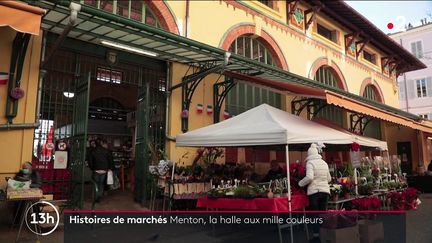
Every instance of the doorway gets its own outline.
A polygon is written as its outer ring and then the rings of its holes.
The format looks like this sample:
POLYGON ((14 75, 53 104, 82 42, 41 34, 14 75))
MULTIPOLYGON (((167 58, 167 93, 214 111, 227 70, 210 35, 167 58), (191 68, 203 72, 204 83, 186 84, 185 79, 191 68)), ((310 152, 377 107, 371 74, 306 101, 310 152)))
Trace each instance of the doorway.
POLYGON ((412 159, 411 142, 397 142, 397 153, 400 157, 401 161, 401 169, 402 173, 412 174, 412 159))
POLYGON ((150 143, 160 150, 164 150, 165 141, 166 63, 158 60, 126 53, 79 41, 69 39, 64 43, 68 46, 58 50, 45 68, 47 73, 42 84, 41 106, 40 111, 42 126, 35 130, 34 151, 34 163, 40 171, 44 184, 42 188, 45 194, 53 194, 55 199, 67 199, 82 208, 83 202, 91 198, 91 190, 86 189, 91 183, 91 173, 85 163, 90 141, 99 138, 106 140, 108 147, 112 152, 116 166, 115 173, 119 179, 129 180, 128 184, 116 189, 130 191, 130 200, 142 201, 146 199, 145 186, 148 164, 147 150, 150 143), (67 144, 68 166, 62 169, 54 168, 56 150, 51 151, 48 155, 45 148, 48 143, 57 145, 59 142, 67 144))

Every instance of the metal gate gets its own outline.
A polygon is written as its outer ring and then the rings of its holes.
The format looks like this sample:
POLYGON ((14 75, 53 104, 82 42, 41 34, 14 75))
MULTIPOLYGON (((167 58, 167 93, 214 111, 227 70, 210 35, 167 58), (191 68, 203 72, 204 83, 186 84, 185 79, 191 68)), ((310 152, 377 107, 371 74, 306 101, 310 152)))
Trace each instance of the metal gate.
POLYGON ((71 190, 70 205, 75 208, 83 209, 84 195, 84 173, 86 156, 87 138, 88 115, 90 87, 90 81, 91 73, 78 77, 76 81, 75 101, 72 128, 72 137, 70 142, 71 146, 71 161, 70 165, 71 173, 71 190))
POLYGON ((165 119, 166 85, 165 74, 154 70, 144 69, 140 69, 140 84, 137 101, 136 119, 135 160, 135 181, 134 194, 135 200, 141 203, 145 203, 150 194, 152 179, 148 173, 148 169, 150 161, 149 148, 151 146, 158 150, 164 150, 165 144, 165 119))
POLYGON ((146 82, 140 86, 137 103, 136 120, 136 134, 135 147, 136 151, 135 164, 135 185, 134 190, 135 200, 139 202, 144 203, 146 199, 146 189, 148 184, 146 180, 148 171, 148 147, 147 143, 149 134, 148 135, 149 121, 148 113, 149 107, 149 82, 146 82))
MULTIPOLYGON (((137 201, 145 202, 146 193, 148 162, 148 143, 152 144, 159 149, 164 150, 165 143, 166 73, 166 64, 163 62, 135 55, 118 52, 119 59, 117 63, 113 65, 108 63, 105 55, 106 51, 103 47, 96 48, 92 45, 67 39, 72 44, 65 48, 60 48, 45 67, 46 73, 42 83, 41 95, 40 118, 41 126, 35 130, 34 149, 34 159, 42 175, 44 193, 53 194, 55 199, 69 199, 75 208, 83 207, 83 201, 88 194, 88 185, 83 190, 83 168, 88 176, 89 171, 84 165, 87 142, 86 138, 92 135, 86 128, 92 119, 99 119, 107 114, 105 110, 99 112, 98 106, 92 110, 88 108, 89 104, 96 100, 97 85, 105 85, 110 87, 112 95, 122 100, 126 94, 120 92, 125 86, 137 91, 137 98, 132 98, 134 102, 133 109, 137 118, 135 136, 136 140, 134 196, 137 201), (51 156, 47 156, 44 149, 47 142, 56 144, 61 140, 68 143, 68 168, 63 170, 53 168, 53 150, 51 156), (88 92, 92 86, 96 85, 92 92, 88 92), (109 78, 106 72, 110 73, 109 78)), ((111 117, 116 120, 126 114, 126 110, 112 110, 111 117)), ((52 46, 47 43, 48 49, 52 46)))

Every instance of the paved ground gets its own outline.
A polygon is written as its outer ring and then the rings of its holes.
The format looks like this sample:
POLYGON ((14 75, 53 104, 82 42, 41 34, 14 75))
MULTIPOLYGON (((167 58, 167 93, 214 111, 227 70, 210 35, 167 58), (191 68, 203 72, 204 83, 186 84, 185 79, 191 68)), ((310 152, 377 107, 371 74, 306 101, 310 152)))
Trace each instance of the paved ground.
MULTIPOLYGON (((151 227, 143 228, 128 228, 128 236, 129 242, 161 242, 165 243, 170 242, 186 242, 190 243, 199 242, 219 242, 223 243, 234 242, 238 243, 243 242, 251 243, 256 242, 278 242, 276 227, 271 228, 259 229, 249 228, 247 232, 239 228, 221 228, 216 231, 188 226, 189 227, 177 227, 167 230, 158 237, 157 230, 151 227), (249 232, 254 231, 261 233, 256 233, 252 236, 249 232)), ((407 238, 407 243, 432 243, 432 194, 425 194, 421 196, 422 203, 417 211, 409 211, 407 214, 406 226, 407 238)), ((117 192, 106 197, 101 203, 97 205, 96 209, 131 209, 136 210, 143 209, 140 205, 133 202, 131 193, 127 192, 117 192)), ((82 233, 87 235, 89 242, 110 242, 111 238, 116 236, 114 228, 107 227, 98 229, 97 234, 90 230, 82 233)), ((17 232, 17 227, 11 230, 10 225, 4 224, 0 224, 0 243, 14 243, 17 232)), ((53 243, 64 243, 64 234, 62 226, 57 231, 47 236, 40 238, 40 242, 53 243)), ((24 227, 20 242, 38 242, 35 236, 24 227)), ((296 230, 295 242, 305 242, 304 232, 302 227, 297 227, 296 230)), ((284 231, 284 242, 288 242, 288 232, 284 231)), ((7 215, 0 215, 1 218, 10 217, 7 215)), ((87 201, 86 206, 91 205, 87 201)), ((390 241, 393 243, 399 243, 396 241, 390 241)), ((65 241, 68 242, 76 242, 74 241, 65 241)))

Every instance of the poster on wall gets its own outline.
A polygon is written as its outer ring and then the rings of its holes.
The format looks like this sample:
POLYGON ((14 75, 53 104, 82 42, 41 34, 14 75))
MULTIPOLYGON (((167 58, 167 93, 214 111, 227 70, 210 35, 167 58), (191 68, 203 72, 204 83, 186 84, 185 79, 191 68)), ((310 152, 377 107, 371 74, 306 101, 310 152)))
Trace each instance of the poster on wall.
POLYGON ((67 167, 68 157, 67 159, 68 152, 66 151, 56 151, 55 154, 55 156, 53 168, 56 169, 66 169, 67 167))

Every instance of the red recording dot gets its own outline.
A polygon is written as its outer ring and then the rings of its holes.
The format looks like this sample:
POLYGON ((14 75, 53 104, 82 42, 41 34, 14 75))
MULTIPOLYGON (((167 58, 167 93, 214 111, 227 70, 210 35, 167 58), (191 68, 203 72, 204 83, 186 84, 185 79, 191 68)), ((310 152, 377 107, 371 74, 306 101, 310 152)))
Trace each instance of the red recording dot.
POLYGON ((388 23, 387 26, 388 29, 391 29, 395 26, 391 23, 388 23))

